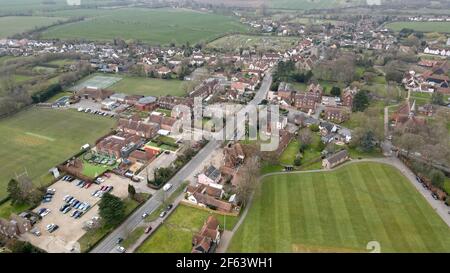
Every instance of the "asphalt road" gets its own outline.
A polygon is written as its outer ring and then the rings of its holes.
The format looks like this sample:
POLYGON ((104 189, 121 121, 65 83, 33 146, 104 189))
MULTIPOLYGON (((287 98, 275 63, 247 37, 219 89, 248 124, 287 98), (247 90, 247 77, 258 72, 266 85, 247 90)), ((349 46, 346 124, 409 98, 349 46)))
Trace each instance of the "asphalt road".
MULTIPOLYGON (((107 253, 116 252, 117 242, 119 238, 124 238, 129 234, 143 221, 142 216, 145 213, 151 213, 161 205, 162 195, 165 194, 169 196, 180 187, 181 183, 187 179, 200 165, 205 160, 222 145, 223 141, 219 140, 210 140, 206 146, 188 163, 168 182, 174 186, 166 193, 161 189, 131 215, 117 228, 97 245, 96 247, 91 250, 91 253, 107 253)), ((244 108, 240 111, 246 111, 250 106, 248 105, 257 105, 264 99, 265 99, 272 83, 272 77, 269 71, 262 82, 261 87, 256 94, 253 100, 244 108)), ((233 136, 234 132, 226 132, 227 138, 229 139, 233 136)), ((223 129, 216 134, 225 134, 223 129)))

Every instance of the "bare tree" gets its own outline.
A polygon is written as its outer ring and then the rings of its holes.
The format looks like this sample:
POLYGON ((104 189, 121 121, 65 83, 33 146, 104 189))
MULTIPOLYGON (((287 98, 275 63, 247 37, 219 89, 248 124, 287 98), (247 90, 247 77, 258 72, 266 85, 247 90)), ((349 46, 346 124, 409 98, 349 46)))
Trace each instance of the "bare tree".
POLYGON ((300 130, 298 137, 298 140, 300 143, 308 146, 311 145, 311 144, 313 140, 313 136, 311 132, 307 127, 306 129, 304 129, 300 130))
POLYGON ((255 156, 249 158, 242 167, 240 172, 241 176, 237 189, 237 196, 240 201, 242 206, 246 205, 257 186, 258 178, 260 173, 259 158, 255 156))

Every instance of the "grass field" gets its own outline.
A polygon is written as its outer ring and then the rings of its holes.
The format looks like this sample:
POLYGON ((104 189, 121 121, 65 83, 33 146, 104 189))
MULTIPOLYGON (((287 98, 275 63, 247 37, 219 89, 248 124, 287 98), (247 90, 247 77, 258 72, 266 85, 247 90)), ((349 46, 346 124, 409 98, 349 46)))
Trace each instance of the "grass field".
MULTIPOLYGON (((179 205, 176 209, 155 232, 152 236, 148 239, 138 248, 136 252, 141 253, 190 253, 192 246, 192 236, 202 228, 204 222, 210 214, 210 212, 203 210, 182 205, 179 205)), ((226 221, 226 229, 231 230, 237 222, 238 218, 229 216, 225 218, 221 215, 215 215, 220 224, 222 230, 226 221)))
MULTIPOLYGON (((249 29, 235 18, 226 16, 183 9, 155 9, 133 8, 128 8, 124 9, 109 9, 90 11, 85 11, 88 16, 96 15, 83 21, 54 27, 43 33, 43 38, 77 39, 82 38, 90 40, 101 40, 99 41, 111 40, 119 37, 125 40, 138 40, 153 44, 161 44, 166 45, 171 43, 182 44, 189 42, 192 44, 197 42, 209 40, 229 32, 245 32, 249 29)), ((84 15, 81 11, 74 11, 73 16, 84 15)), ((65 14, 70 16, 70 12, 65 14)))
POLYGON ((13 35, 23 33, 23 32, 32 30, 37 27, 42 27, 51 25, 59 20, 63 20, 63 18, 55 17, 50 17, 28 16, 9 16, 7 17, 0 17, 0 38, 5 38, 13 35))
POLYGON ((9 118, 0 120, 0 142, 2 146, 0 153, 0 198, 6 197, 6 186, 10 179, 17 173, 23 172, 26 168, 34 183, 38 184, 42 182, 42 177, 46 177, 49 169, 67 158, 78 151, 83 144, 88 143, 92 143, 99 137, 106 133, 113 127, 115 122, 113 119, 81 114, 75 111, 65 111, 50 109, 33 108, 29 110, 25 110, 9 118))
POLYGON ((291 48, 295 46, 298 41, 298 39, 294 37, 287 37, 265 36, 241 35, 229 35, 231 36, 226 36, 213 41, 207 45, 208 48, 229 49, 235 50, 240 48, 247 49, 269 50, 280 51, 284 51, 291 48))
POLYGON ((185 95, 185 91, 183 89, 183 81, 172 79, 174 80, 167 80, 151 78, 127 77, 123 77, 122 80, 109 87, 111 90, 122 93, 129 94, 137 95, 154 96, 163 96, 168 95, 177 96, 181 96, 185 95))
POLYGON ((450 33, 450 22, 394 22, 386 25, 386 27, 395 31, 399 31, 403 29, 403 28, 407 28, 412 29, 416 31, 427 32, 433 32, 450 33))
POLYGON ((399 171, 387 165, 376 163, 356 163, 328 173, 289 174, 266 177, 258 190, 250 209, 244 222, 232 239, 228 252, 342 252, 368 252, 365 247, 369 241, 378 241, 381 245, 381 252, 450 252, 450 229, 438 216, 433 209, 399 171))

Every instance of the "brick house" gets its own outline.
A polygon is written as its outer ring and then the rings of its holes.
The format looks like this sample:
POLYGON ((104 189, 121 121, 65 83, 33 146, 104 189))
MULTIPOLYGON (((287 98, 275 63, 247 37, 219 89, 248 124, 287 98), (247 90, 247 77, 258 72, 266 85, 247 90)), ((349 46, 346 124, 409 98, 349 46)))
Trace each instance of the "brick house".
POLYGON ((118 129, 119 131, 137 135, 144 138, 153 138, 156 134, 159 128, 153 124, 145 123, 144 122, 131 119, 127 119, 121 118, 118 123, 118 129))
POLYGON ((327 120, 337 123, 341 123, 349 119, 350 115, 350 109, 346 107, 325 107, 324 112, 324 118, 327 120))
POLYGON ((344 89, 342 94, 341 97, 342 104, 343 106, 352 107, 354 97, 358 91, 357 87, 353 88, 348 87, 344 89))
POLYGON ((216 247, 220 242, 221 233, 220 232, 220 226, 218 220, 214 216, 210 215, 205 222, 200 231, 193 236, 192 241, 192 249, 191 253, 209 253, 214 252, 216 247))
POLYGON ((346 150, 342 150, 326 158, 322 161, 322 167, 326 169, 331 169, 335 167, 340 164, 344 163, 346 161, 350 158, 348 153, 346 150))
POLYGON ((303 112, 309 113, 312 114, 315 112, 317 104, 317 96, 313 94, 304 92, 299 92, 301 93, 296 93, 294 96, 294 107, 303 112))

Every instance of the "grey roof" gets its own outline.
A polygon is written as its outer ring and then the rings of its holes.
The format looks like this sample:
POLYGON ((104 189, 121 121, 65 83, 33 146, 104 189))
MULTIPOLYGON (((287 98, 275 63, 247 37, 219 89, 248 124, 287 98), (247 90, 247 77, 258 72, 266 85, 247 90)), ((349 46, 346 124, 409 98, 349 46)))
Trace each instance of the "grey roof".
POLYGON ((138 103, 142 104, 146 104, 153 103, 157 101, 157 98, 152 96, 146 96, 148 97, 144 97, 138 100, 138 103))
POLYGON ((114 94, 110 96, 110 98, 115 99, 125 99, 125 98, 127 95, 123 93, 114 93, 114 94))
POLYGON ((334 154, 327 158, 328 162, 330 162, 332 164, 336 163, 349 156, 347 150, 342 150, 334 154))

